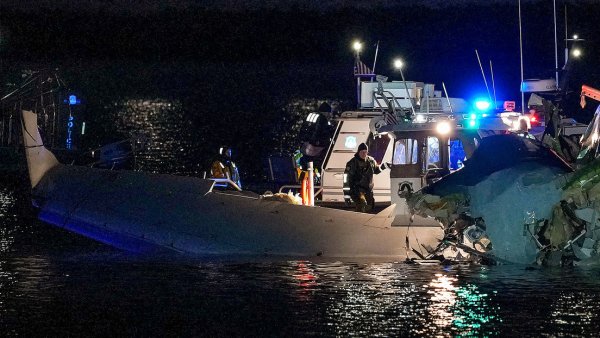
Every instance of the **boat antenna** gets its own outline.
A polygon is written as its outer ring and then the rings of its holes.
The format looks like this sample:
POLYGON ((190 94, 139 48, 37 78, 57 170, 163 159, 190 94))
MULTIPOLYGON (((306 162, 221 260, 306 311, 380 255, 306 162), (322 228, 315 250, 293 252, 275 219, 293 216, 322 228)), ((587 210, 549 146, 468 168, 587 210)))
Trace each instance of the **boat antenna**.
POLYGON ((556 5, 556 0, 553 0, 554 21, 554 39, 555 59, 555 70, 556 84, 558 87, 559 80, 558 63, 557 34, 557 26, 556 5))
POLYGON ((379 41, 378 39, 376 46, 375 54, 373 63, 372 72, 374 75, 375 73, 375 69, 377 60, 379 45, 379 41))
POLYGON ((524 94, 522 86, 523 86, 523 58, 522 37, 522 31, 521 10, 521 1, 519 0, 518 3, 518 9, 519 35, 520 57, 520 66, 521 88, 520 87, 521 94, 521 112, 524 113, 524 94))
POLYGON ((448 103, 450 110, 451 113, 453 113, 453 109, 450 101, 449 98, 444 82, 442 82, 442 86, 448 103))
MULTIPOLYGON (((568 44, 568 40, 567 42, 568 37, 568 33, 567 18, 567 5, 565 4, 564 14, 565 14, 565 52, 565 60, 567 59, 568 55, 567 56, 568 44)), ((566 64, 566 61, 565 62, 566 64)))
POLYGON ((567 6, 565 3, 565 51, 567 48, 567 39, 569 38, 567 30, 567 6))
POLYGON ((494 76, 492 64, 492 62, 490 59, 490 66, 491 78, 493 90, 494 98, 494 108, 497 109, 497 101, 495 87, 494 76))
POLYGON ((484 72, 480 59, 477 49, 475 49, 475 51, 480 68, 483 77, 484 83, 485 84, 489 99, 491 100, 491 96, 489 88, 484 72))

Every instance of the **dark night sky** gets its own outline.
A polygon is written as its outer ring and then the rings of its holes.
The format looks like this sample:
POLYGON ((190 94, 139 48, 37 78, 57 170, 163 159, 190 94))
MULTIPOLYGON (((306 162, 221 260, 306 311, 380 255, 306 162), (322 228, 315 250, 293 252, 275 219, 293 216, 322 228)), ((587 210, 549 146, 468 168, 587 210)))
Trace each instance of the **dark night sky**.
MULTIPOLYGON (((369 48, 362 59, 371 65, 376 41, 381 40, 377 71, 396 79, 391 67, 391 59, 402 56, 407 64, 405 73, 408 79, 447 84, 452 95, 469 97, 475 91, 485 90, 474 51, 478 49, 489 80, 489 61, 493 61, 497 92, 502 99, 517 96, 519 83, 519 59, 517 1, 443 1, 433 0, 407 1, 258 1, 215 0, 199 2, 188 0, 154 1, 121 1, 63 0, 49 1, 3 0, 0 5, 1 55, 5 62, 26 61, 62 64, 89 59, 165 62, 194 61, 226 64, 252 62, 260 64, 312 64, 323 68, 322 77, 333 76, 327 72, 331 65, 347 65, 349 75, 352 67, 352 53, 349 47, 354 38, 361 38, 369 48)), ((554 63, 552 1, 524 1, 522 1, 525 78, 553 76, 554 63)), ((558 1, 559 49, 559 67, 563 65, 564 5, 568 4, 569 33, 577 32, 586 39, 585 56, 573 77, 576 87, 583 83, 598 86, 599 73, 598 46, 596 18, 600 16, 600 3, 596 1, 558 1)))

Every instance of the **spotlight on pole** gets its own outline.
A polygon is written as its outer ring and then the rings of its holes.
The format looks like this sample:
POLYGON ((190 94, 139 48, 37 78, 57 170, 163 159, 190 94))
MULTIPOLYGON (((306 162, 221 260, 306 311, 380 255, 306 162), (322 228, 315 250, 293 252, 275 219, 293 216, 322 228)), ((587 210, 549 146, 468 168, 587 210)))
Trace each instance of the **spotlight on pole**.
POLYGON ((403 68, 404 64, 402 60, 400 59, 395 59, 393 64, 395 69, 400 70, 403 68))
POLYGON ((354 40, 352 47, 356 54, 358 56, 362 49, 362 43, 360 41, 356 40, 355 42, 354 40))
POLYGON ((415 116, 415 111, 413 103, 411 97, 409 89, 407 84, 402 70, 404 66, 402 59, 398 58, 394 60, 393 64, 395 69, 399 71, 406 90, 406 96, 409 100, 410 103, 412 116, 415 116))

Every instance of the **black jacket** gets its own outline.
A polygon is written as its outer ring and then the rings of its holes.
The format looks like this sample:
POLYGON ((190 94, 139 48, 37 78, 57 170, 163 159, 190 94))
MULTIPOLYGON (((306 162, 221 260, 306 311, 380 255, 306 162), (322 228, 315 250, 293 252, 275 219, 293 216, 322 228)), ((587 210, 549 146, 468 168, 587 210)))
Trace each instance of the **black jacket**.
POLYGON ((361 192, 372 192, 373 175, 378 174, 382 171, 372 156, 367 156, 365 160, 362 160, 357 153, 346 165, 345 172, 347 179, 346 183, 350 190, 350 195, 356 195, 361 192))

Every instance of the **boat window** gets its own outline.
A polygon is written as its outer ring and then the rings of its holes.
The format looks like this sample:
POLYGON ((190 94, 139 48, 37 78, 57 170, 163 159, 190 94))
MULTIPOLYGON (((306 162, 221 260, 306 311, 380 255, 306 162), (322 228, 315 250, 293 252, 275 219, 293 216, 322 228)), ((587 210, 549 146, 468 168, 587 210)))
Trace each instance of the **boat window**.
POLYGON ((427 168, 442 168, 440 157, 440 142, 438 138, 433 136, 428 136, 427 139, 427 163, 426 161, 427 168))
POLYGON ((418 145, 417 140, 411 139, 398 139, 395 143, 395 147, 393 159, 393 164, 417 164, 418 160, 418 145))
POLYGON ((369 155, 373 157, 378 164, 382 163, 384 157, 390 142, 390 138, 386 135, 379 135, 374 137, 371 133, 368 139, 367 144, 369 151, 369 155))
POLYGON ((464 147, 462 141, 458 139, 450 140, 450 170, 456 170, 461 169, 466 158, 464 147))

